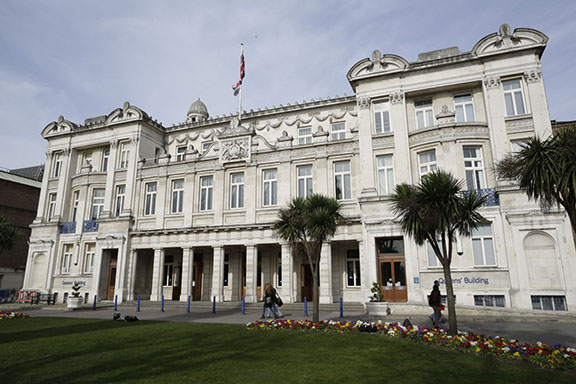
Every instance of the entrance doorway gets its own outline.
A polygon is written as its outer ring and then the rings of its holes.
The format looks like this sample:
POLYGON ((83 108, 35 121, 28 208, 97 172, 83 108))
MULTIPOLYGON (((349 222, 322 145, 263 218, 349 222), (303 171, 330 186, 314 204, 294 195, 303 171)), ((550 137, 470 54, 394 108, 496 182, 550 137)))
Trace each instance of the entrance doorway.
POLYGON ((381 290, 384 296, 384 300, 390 302, 407 302, 407 291, 406 280, 405 261, 403 238, 383 238, 377 240, 378 248, 379 278, 379 282, 381 286, 381 290))
POLYGON ((192 300, 197 301, 201 301, 202 297, 202 270, 203 266, 202 259, 202 254, 194 255, 193 270, 192 294, 192 300))
MULTIPOLYGON (((302 282, 301 285, 301 301, 303 302, 305 298, 309 302, 315 300, 312 296, 313 292, 313 277, 309 262, 302 262, 301 269, 302 282)), ((316 297, 319 297, 320 287, 318 287, 318 291, 316 297)), ((317 269, 317 275, 319 272, 317 269)))
POLYGON ((117 256, 118 250, 114 249, 110 251, 110 259, 108 271, 107 293, 106 298, 108 300, 113 300, 115 292, 115 285, 117 269, 117 256))

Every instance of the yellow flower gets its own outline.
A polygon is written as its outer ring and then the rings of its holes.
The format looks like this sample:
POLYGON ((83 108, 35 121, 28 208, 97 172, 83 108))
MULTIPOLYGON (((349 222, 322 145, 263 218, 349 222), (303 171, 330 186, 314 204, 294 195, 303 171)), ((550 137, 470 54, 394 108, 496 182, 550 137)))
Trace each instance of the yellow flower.
POLYGON ((513 355, 513 356, 518 357, 520 356, 519 352, 515 352, 513 355))
POLYGON ((481 350, 478 346, 475 351, 477 353, 481 351, 481 350))

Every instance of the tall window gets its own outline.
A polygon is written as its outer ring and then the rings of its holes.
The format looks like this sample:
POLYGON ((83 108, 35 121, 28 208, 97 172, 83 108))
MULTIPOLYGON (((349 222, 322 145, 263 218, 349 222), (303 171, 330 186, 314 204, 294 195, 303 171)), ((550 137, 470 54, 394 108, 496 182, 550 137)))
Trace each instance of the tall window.
POLYGON ((297 173, 298 197, 305 198, 313 194, 312 165, 306 165, 304 166, 297 166, 297 173))
POLYGON ((102 172, 106 172, 108 171, 108 167, 110 154, 110 149, 105 149, 103 152, 102 168, 102 172))
POLYGON ((360 262, 359 253, 359 249, 348 249, 347 252, 347 287, 357 287, 361 286, 360 262))
POLYGON ((231 176, 231 195, 230 208, 234 209, 237 208, 244 208, 244 173, 232 173, 231 176))
POLYGON ((128 143, 121 143, 120 160, 120 167, 118 168, 127 168, 128 166, 130 150, 128 146, 130 144, 128 143))
POLYGON ((92 273, 93 271, 95 252, 95 243, 87 243, 86 246, 85 250, 84 265, 84 273, 92 273))
POLYGON ((345 124, 344 122, 339 122, 337 123, 333 123, 331 126, 331 136, 332 140, 342 140, 346 139, 345 124))
POLYGON ((53 218, 55 214, 55 209, 56 205, 57 195, 56 193, 50 193, 49 196, 48 214, 48 218, 49 220, 53 218))
POLYGON ((334 162, 335 186, 335 195, 337 200, 342 200, 351 199, 351 192, 350 169, 350 161, 341 161, 339 162, 334 162))
POLYGON ((177 162, 184 161, 186 157, 187 146, 180 146, 178 147, 177 148, 176 160, 177 162))
POLYGON ((427 99, 425 100, 416 101, 415 105, 417 124, 418 129, 429 127, 434 125, 434 120, 432 104, 432 99, 427 99))
POLYGON ((151 183, 146 183, 145 188, 145 194, 146 192, 145 201, 144 214, 147 215, 154 215, 155 213, 156 197, 157 189, 157 185, 156 181, 151 183))
POLYGON ((456 116, 456 122, 471 122, 475 121, 474 109, 472 95, 470 94, 466 94, 460 95, 454 97, 455 110, 456 116))
POLYGON ((91 216, 92 220, 98 219, 100 216, 102 212, 104 207, 104 203, 105 189, 101 188, 98 188, 93 190, 92 209, 91 216))
POLYGON ((486 265, 491 266, 496 265, 493 243, 491 224, 486 225, 481 225, 472 232, 472 240, 474 259, 474 264, 477 266, 481 266, 486 265))
POLYGON ((164 265, 163 282, 163 286, 169 287, 173 286, 174 268, 174 256, 166 256, 165 258, 164 265))
POLYGON ((71 221, 76 221, 77 217, 79 202, 79 191, 74 191, 73 196, 73 201, 72 210, 71 221))
POLYGON ((375 133, 385 133, 391 131, 389 109, 389 102, 381 102, 379 103, 374 103, 374 109, 375 133))
POLYGON ((463 147, 464 155, 465 169, 467 185, 468 190, 482 189, 486 187, 483 162, 481 148, 479 147, 463 147))
POLYGON ((383 156, 377 156, 378 170, 379 192, 380 195, 385 195, 392 194, 394 189, 394 179, 393 162, 392 155, 387 155, 383 156))
POLYGON ((307 127, 303 128, 299 128, 298 131, 298 144, 300 145, 307 144, 311 144, 312 142, 312 128, 310 127, 307 127))
MULTIPOLYGON (((436 254, 431 245, 430 242, 426 242, 427 246, 428 266, 431 267, 436 267, 440 266, 440 263, 436 255, 436 254)), ((442 242, 439 238, 438 240, 438 244, 441 249, 442 247, 442 242)))
POLYGON ((125 194, 125 185, 118 185, 116 189, 116 197, 115 216, 119 217, 121 213, 124 208, 125 194))
POLYGON ((57 177, 59 177, 61 173, 62 163, 62 153, 60 152, 58 152, 54 154, 54 160, 53 171, 52 176, 56 178, 57 177))
POLYGON ((418 154, 419 164, 419 169, 420 177, 424 176, 424 175, 436 170, 437 168, 437 164, 436 159, 435 150, 432 150, 424 152, 418 154))
POLYGON ((271 206, 277 204, 277 170, 275 169, 263 170, 263 206, 271 206))
POLYGON ((72 261, 73 253, 73 244, 65 244, 63 248, 63 254, 61 268, 61 273, 70 273, 72 261))
POLYGON ((205 177, 201 177, 200 206, 200 211, 207 211, 212 210, 213 190, 213 176, 207 176, 205 177))
POLYGON ((520 79, 515 79, 513 80, 508 80, 502 82, 506 108, 506 112, 507 116, 522 115, 526 113, 523 98, 522 84, 520 79))
POLYGON ((183 203, 184 183, 184 179, 172 180, 172 200, 171 213, 183 213, 183 203))

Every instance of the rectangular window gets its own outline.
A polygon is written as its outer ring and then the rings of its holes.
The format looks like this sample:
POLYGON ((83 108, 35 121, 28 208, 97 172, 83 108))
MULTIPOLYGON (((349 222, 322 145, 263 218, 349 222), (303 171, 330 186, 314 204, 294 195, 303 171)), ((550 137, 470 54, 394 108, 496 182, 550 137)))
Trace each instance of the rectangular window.
POLYGON ((93 273, 94 260, 95 254, 95 243, 87 243, 86 245, 84 263, 84 273, 93 273))
POLYGON ((522 140, 512 140, 510 141, 511 151, 513 154, 518 153, 523 149, 526 144, 526 140, 524 139, 522 140))
POLYGON ((91 217, 92 220, 95 220, 99 218, 102 212, 104 207, 104 203, 105 189, 101 188, 98 188, 93 190, 92 208, 91 217))
POLYGON ((234 209, 239 208, 244 208, 244 173, 232 173, 231 176, 231 195, 230 208, 234 209))
POLYGON ((48 215, 48 220, 52 219, 53 218, 55 214, 56 202, 57 198, 57 194, 55 193, 50 193, 49 196, 48 215))
POLYGON ((151 183, 146 183, 145 188, 145 194, 146 192, 145 201, 144 214, 147 215, 154 215, 155 213, 156 197, 157 189, 157 185, 156 181, 151 183))
POLYGON ((74 222, 76 221, 78 212, 79 202, 79 191, 74 191, 73 194, 73 201, 72 210, 71 221, 74 222))
POLYGON ((108 170, 109 159, 110 155, 110 151, 109 149, 105 149, 103 153, 102 168, 102 172, 107 172, 108 170))
POLYGON ((312 165, 306 165, 304 166, 297 166, 297 178, 298 192, 297 196, 301 198, 306 198, 313 194, 312 165))
POLYGON ((361 287, 361 282, 360 265, 359 250, 357 249, 348 249, 347 252, 347 287, 361 287))
POLYGON ((229 284, 229 254, 225 254, 224 263, 224 269, 223 286, 228 286, 229 284))
POLYGON ((493 241, 491 225, 480 225, 478 228, 472 231, 472 240, 474 259, 475 266, 481 266, 485 265, 492 266, 496 265, 493 241))
POLYGON ((128 167, 129 158, 130 150, 128 146, 130 144, 126 143, 122 143, 120 147, 121 148, 120 155, 120 167, 118 167, 122 169, 128 167))
MULTIPOLYGON (((440 262, 436 254, 429 241, 426 242, 427 246, 428 266, 431 267, 438 267, 440 266, 440 262)), ((442 243, 440 240, 438 243, 439 247, 442 247, 442 243)))
POLYGON ((533 310, 539 310, 562 311, 567 311, 566 299, 565 296, 531 296, 532 306, 533 310))
POLYGON ((505 307, 505 295, 474 295, 474 300, 475 306, 496 307, 505 307))
POLYGON ((334 162, 335 186, 335 195, 337 200, 344 200, 351 199, 351 188, 350 161, 341 161, 339 162, 334 162))
POLYGON ((181 146, 177 147, 176 161, 179 162, 183 161, 187 158, 186 157, 187 146, 181 146))
POLYGON ((377 159, 378 172, 379 190, 379 195, 385 195, 392 194, 394 190, 394 179, 393 162, 392 155, 387 155, 383 156, 378 156, 377 159))
POLYGON ((415 105, 417 124, 418 129, 434 126, 434 119, 432 103, 431 99, 416 101, 415 105))
POLYGON ((483 162, 481 148, 479 147, 464 147, 463 149, 464 157, 466 178, 467 186, 468 190, 485 189, 486 187, 483 162))
POLYGON ((526 113, 524 104, 523 97, 522 83, 520 79, 516 79, 512 80, 508 80, 502 82, 506 108, 506 112, 507 116, 522 115, 526 113))
POLYGON ((331 126, 331 136, 332 140, 336 141, 338 140, 342 140, 346 139, 345 124, 344 122, 340 122, 338 123, 333 123, 331 126))
POLYGON ((437 169, 437 164, 436 159, 435 150, 432 150, 424 152, 418 154, 419 164, 419 172, 421 177, 437 169))
POLYGON ((268 170, 263 170, 263 206, 270 206, 277 205, 277 169, 272 169, 268 170))
POLYGON ((174 256, 166 256, 164 262, 163 282, 163 286, 168 287, 169 287, 173 286, 174 268, 174 256))
POLYGON ((183 213, 183 203, 184 183, 184 179, 172 180, 172 198, 171 213, 183 213))
POLYGON ((115 215, 116 217, 120 216, 121 213, 124 208, 125 194, 125 185, 118 185, 116 189, 115 210, 115 215))
POLYGON ((73 253, 73 244, 65 244, 63 248, 63 254, 61 268, 61 273, 65 274, 70 273, 72 261, 73 253))
POLYGON ((298 144, 300 145, 307 144, 311 144, 312 142, 312 129, 311 127, 308 127, 304 128, 299 128, 298 131, 298 144))
POLYGON ((374 103, 374 109, 375 133, 385 133, 391 131, 390 121, 389 106, 389 102, 383 102, 379 103, 374 103))
POLYGON ((52 177, 59 177, 61 173, 62 163, 62 153, 60 152, 58 152, 54 154, 54 160, 52 177))
POLYGON ((205 177, 201 177, 200 206, 200 211, 207 211, 212 210, 213 190, 213 176, 207 176, 205 177))
POLYGON ((454 96, 454 101, 456 117, 456 122, 474 122, 475 118, 473 102, 472 95, 470 94, 466 94, 464 95, 454 96))

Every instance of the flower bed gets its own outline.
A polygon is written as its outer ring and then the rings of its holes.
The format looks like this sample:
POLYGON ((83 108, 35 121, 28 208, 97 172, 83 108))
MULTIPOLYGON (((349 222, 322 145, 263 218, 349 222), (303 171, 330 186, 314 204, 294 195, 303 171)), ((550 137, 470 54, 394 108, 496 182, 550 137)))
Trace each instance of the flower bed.
POLYGON ((276 320, 274 321, 257 321, 247 324, 248 329, 275 330, 311 330, 329 332, 360 332, 377 333, 393 337, 408 339, 414 342, 436 345, 484 356, 504 357, 519 360, 527 361, 543 367, 576 370, 576 349, 559 345, 550 346, 539 342, 535 344, 520 343, 516 340, 510 340, 497 336, 488 336, 465 332, 461 332, 456 336, 451 336, 443 329, 430 329, 414 325, 405 327, 397 323, 374 322, 370 323, 359 321, 353 322, 321 321, 317 324, 307 320, 298 321, 286 320, 276 320))
POLYGON ((32 317, 28 314, 19 312, 3 311, 0 311, 0 320, 6 320, 17 319, 28 318, 32 317))

